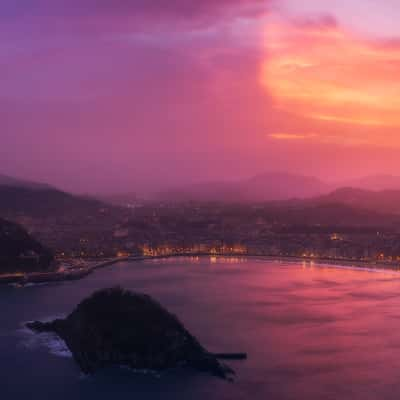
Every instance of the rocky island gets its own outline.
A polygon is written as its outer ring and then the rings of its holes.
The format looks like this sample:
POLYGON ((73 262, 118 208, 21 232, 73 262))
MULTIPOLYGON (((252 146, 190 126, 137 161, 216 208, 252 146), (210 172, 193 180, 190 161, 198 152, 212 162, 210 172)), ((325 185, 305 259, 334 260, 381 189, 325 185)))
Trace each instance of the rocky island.
POLYGON ((220 362, 217 358, 246 358, 245 354, 213 354, 204 349, 195 337, 190 334, 179 320, 148 295, 129 292, 118 287, 97 291, 88 298, 82 301, 66 319, 58 319, 51 322, 28 322, 27 327, 36 332, 54 332, 65 341, 80 369, 87 374, 93 373, 101 368, 114 365, 120 365, 139 370, 163 371, 168 369, 186 366, 225 379, 230 379, 234 373, 232 369, 220 362))

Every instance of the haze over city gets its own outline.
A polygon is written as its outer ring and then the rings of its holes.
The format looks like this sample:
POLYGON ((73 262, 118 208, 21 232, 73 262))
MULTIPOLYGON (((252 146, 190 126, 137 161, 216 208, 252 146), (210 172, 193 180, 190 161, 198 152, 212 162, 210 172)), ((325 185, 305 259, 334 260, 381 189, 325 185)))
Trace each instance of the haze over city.
POLYGON ((147 1, 3 0, 0 5, 0 69, 1 73, 0 120, 1 125, 0 170, 4 174, 48 183, 72 192, 91 193, 157 190, 172 186, 198 182, 243 179, 268 171, 285 171, 315 176, 329 182, 380 174, 394 174, 400 166, 399 112, 400 10, 397 0, 338 0, 334 2, 282 0, 169 1, 167 8, 162 0, 147 1))

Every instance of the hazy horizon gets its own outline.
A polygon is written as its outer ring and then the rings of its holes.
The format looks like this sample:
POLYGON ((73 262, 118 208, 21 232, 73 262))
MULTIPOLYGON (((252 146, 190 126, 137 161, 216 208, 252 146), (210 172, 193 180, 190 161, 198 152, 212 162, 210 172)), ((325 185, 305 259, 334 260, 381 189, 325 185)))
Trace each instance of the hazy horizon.
MULTIPOLYGON (((288 183, 291 178, 300 183, 302 178, 321 184, 322 188, 320 194, 327 194, 336 190, 346 188, 363 189, 375 191, 389 190, 393 189, 400 190, 400 176, 389 174, 377 174, 366 176, 358 176, 353 178, 329 180, 317 176, 309 175, 304 175, 297 172, 272 170, 262 172, 258 174, 241 177, 221 177, 220 179, 208 180, 191 180, 172 183, 166 182, 159 184, 139 184, 129 183, 125 186, 123 185, 115 190, 108 190, 92 191, 88 190, 78 191, 58 183, 34 179, 28 177, 5 175, 0 170, 0 184, 4 184, 2 178, 8 180, 27 184, 34 183, 32 184, 48 185, 56 189, 78 195, 113 197, 112 196, 136 195, 140 198, 149 199, 157 199, 159 194, 173 193, 178 194, 180 190, 186 190, 190 194, 190 189, 206 188, 208 193, 216 185, 223 189, 223 184, 234 185, 252 181, 258 178, 258 183, 264 181, 268 184, 268 178, 273 178, 271 189, 273 190, 277 178, 281 177, 284 185, 288 183)), ((312 197, 317 196, 317 194, 309 194, 301 197, 312 197)), ((309 190, 305 188, 305 194, 309 190)))
POLYGON ((194 2, 175 0, 167 8, 161 0, 108 2, 49 0, 17 2, 6 0, 0 4, 0 68, 2 72, 0 173, 48 183, 69 191, 81 193, 113 193, 131 190, 148 191, 198 182, 243 179, 268 171, 282 171, 316 177, 329 182, 338 182, 370 175, 395 174, 400 168, 398 69, 400 62, 400 4, 393 0, 381 2, 363 0, 327 2, 290 0, 227 0, 194 2))

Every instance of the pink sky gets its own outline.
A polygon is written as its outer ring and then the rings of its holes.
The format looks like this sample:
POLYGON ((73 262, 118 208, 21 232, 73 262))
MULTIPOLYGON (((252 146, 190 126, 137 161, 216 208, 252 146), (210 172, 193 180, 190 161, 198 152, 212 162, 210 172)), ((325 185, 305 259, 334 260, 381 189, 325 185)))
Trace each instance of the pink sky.
POLYGON ((3 0, 0 5, 0 119, 1 123, 0 172, 51 183, 66 189, 83 192, 131 191, 205 180, 235 179, 270 170, 283 170, 318 176, 327 179, 340 179, 378 173, 397 174, 400 166, 399 101, 400 47, 400 2, 393 0, 338 0, 333 2, 290 0, 212 0, 206 1, 172 0, 167 3, 163 0, 3 0))

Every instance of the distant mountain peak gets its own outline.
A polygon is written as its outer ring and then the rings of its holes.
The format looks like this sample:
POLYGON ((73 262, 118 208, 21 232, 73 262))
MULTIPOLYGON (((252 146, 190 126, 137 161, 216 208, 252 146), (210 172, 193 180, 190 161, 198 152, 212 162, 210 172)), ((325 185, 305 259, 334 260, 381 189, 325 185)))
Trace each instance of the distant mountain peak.
POLYGON ((235 181, 209 182, 199 184, 189 185, 178 188, 174 188, 157 195, 157 200, 176 201, 201 201, 234 202, 242 203, 249 202, 260 202, 280 200, 287 200, 297 198, 306 198, 328 193, 331 187, 317 178, 285 172, 266 172, 246 179, 235 181))
POLYGON ((345 186, 362 189, 379 191, 384 190, 400 190, 400 176, 397 176, 389 174, 379 174, 375 175, 367 176, 360 178, 345 182, 345 186))

